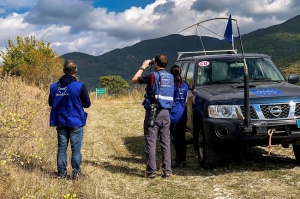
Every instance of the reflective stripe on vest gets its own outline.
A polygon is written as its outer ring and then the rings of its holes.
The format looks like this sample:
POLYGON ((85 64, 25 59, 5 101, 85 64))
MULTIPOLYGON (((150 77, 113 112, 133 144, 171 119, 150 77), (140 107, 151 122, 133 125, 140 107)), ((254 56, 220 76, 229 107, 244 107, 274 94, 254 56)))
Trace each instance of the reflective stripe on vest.
POLYGON ((156 99, 160 98, 158 99, 169 100, 173 100, 173 97, 168 96, 156 95, 155 94, 155 99, 156 99))

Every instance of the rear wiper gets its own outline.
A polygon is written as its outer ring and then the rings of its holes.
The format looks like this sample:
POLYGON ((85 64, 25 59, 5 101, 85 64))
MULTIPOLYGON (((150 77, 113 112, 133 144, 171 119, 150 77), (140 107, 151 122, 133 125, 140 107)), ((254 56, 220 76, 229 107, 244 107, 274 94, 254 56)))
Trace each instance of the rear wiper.
POLYGON ((226 80, 219 80, 215 81, 203 82, 204 85, 209 84, 215 84, 230 83, 241 83, 241 81, 226 80))

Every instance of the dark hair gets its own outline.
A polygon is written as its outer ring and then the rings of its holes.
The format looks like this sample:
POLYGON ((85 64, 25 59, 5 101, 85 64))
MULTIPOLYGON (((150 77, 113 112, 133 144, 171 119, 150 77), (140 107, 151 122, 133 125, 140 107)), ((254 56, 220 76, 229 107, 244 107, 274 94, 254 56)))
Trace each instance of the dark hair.
POLYGON ((63 72, 67 75, 71 75, 75 74, 78 70, 77 67, 77 63, 75 61, 71 60, 66 60, 64 63, 63 68, 63 72))
POLYGON ((170 70, 170 72, 174 77, 174 85, 178 87, 179 87, 182 81, 183 81, 181 75, 180 77, 181 73, 181 67, 177 65, 173 65, 170 70))
POLYGON ((157 54, 159 55, 156 55, 154 59, 155 61, 156 63, 157 61, 157 65, 163 68, 165 68, 167 66, 168 62, 168 60, 166 56, 161 54, 157 54))

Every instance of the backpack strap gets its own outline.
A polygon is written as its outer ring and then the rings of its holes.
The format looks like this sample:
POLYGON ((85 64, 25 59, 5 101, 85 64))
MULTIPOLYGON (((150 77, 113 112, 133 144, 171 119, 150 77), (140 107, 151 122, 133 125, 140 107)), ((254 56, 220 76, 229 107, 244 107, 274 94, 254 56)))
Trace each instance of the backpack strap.
POLYGON ((154 98, 155 100, 154 96, 153 91, 152 93, 155 80, 155 76, 154 73, 152 73, 150 79, 149 89, 150 99, 150 103, 153 104, 154 102, 154 98))
MULTIPOLYGON (((161 76, 159 72, 153 72, 150 78, 150 82, 149 86, 150 102, 151 104, 155 103, 155 99, 154 95, 156 95, 151 91, 153 91, 153 87, 155 82, 155 74, 153 73, 158 73, 159 77, 158 85, 158 89, 160 89, 161 85, 161 76)), ((158 106, 158 100, 157 98, 156 103, 158 106)))

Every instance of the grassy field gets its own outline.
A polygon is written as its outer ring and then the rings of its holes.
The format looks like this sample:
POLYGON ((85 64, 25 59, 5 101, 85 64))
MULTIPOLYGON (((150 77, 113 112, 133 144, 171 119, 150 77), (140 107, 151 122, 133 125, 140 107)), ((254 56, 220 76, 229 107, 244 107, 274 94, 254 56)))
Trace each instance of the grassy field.
MULTIPOLYGON (((213 170, 205 170, 199 167, 192 145, 188 145, 187 152, 187 159, 188 167, 183 169, 173 169, 173 177, 165 179, 160 177, 150 179, 144 178, 145 170, 144 141, 142 128, 144 113, 141 103, 143 96, 139 93, 132 93, 125 97, 102 97, 97 99, 91 94, 92 106, 86 110, 89 114, 84 137, 82 170, 85 176, 79 180, 61 179, 56 178, 56 158, 57 142, 55 129, 48 126, 49 107, 47 105, 47 90, 29 87, 18 80, 8 80, 2 82, 0 88, 0 106, 1 120, 0 147, 1 151, 0 158, 0 198, 44 198, 48 199, 73 198, 93 199, 98 198, 211 198, 219 199, 240 198, 300 198, 300 170, 295 161, 291 148, 285 149, 280 146, 273 146, 269 157, 266 148, 256 147, 249 151, 250 160, 245 165, 240 156, 231 156, 225 164, 213 170)), ((160 165, 160 151, 158 146, 157 151, 157 165, 160 165)), ((69 175, 72 169, 68 167, 69 175)))

